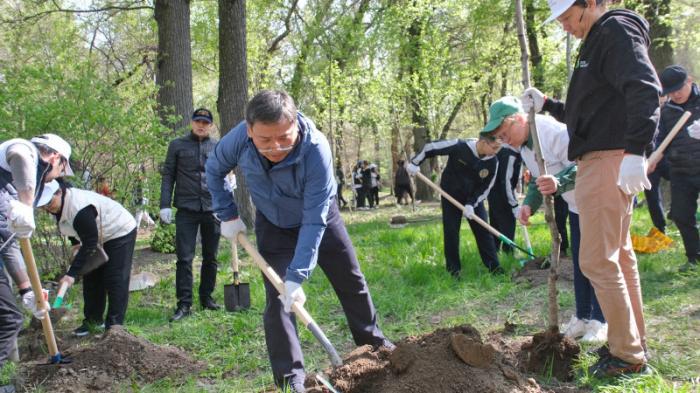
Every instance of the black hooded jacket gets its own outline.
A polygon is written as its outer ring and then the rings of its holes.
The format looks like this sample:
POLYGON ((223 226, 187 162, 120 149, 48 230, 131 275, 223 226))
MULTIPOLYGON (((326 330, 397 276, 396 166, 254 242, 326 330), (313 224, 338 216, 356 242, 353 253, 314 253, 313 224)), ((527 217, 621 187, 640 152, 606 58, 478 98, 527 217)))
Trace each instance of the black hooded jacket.
POLYGON ((690 137, 687 128, 695 121, 700 119, 700 90, 696 84, 693 84, 691 94, 688 99, 684 104, 677 104, 670 100, 665 104, 661 110, 661 119, 659 125, 659 134, 658 141, 662 142, 686 110, 692 114, 681 130, 673 140, 664 154, 667 158, 670 165, 672 176, 674 174, 695 176, 700 175, 700 140, 690 137))
POLYGON ((650 42, 648 22, 635 13, 625 9, 608 11, 593 25, 587 37, 581 44, 567 95, 566 104, 547 98, 543 108, 559 120, 566 123, 570 137, 568 157, 572 161, 591 151, 624 149, 626 153, 643 155, 646 147, 652 140, 657 127, 660 89, 658 79, 647 53, 650 42))

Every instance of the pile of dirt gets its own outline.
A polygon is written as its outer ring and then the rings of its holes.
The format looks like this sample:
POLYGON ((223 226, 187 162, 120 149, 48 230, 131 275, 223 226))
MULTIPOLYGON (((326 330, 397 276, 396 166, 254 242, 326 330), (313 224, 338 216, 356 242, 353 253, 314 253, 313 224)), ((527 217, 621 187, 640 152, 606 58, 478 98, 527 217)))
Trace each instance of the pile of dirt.
POLYGON ((28 392, 40 385, 47 391, 70 392, 115 391, 120 383, 128 381, 143 383, 150 383, 166 377, 176 378, 199 372, 204 368, 204 364, 193 360, 183 351, 174 347, 155 345, 144 339, 131 335, 119 326, 114 326, 107 331, 102 339, 91 345, 80 347, 70 353, 71 363, 58 365, 36 365, 30 368, 23 385, 28 392))
POLYGON ((572 338, 565 337, 556 328, 547 331, 538 333, 533 336, 531 341, 522 345, 522 350, 521 354, 525 369, 531 372, 543 375, 550 375, 556 378, 560 381, 568 381, 573 378, 572 371, 574 359, 577 358, 580 352, 580 347, 572 338))
MULTIPOLYGON (((453 328, 437 330, 429 334, 407 338, 398 343, 393 353, 385 349, 374 351, 368 346, 358 348, 345 357, 343 366, 327 372, 329 377, 339 392, 350 393, 381 392, 385 393, 428 392, 468 392, 511 393, 524 392, 531 393, 547 391, 539 386, 534 379, 526 377, 519 371, 517 351, 507 350, 503 351, 503 338, 499 335, 490 335, 483 339, 477 330, 467 324, 453 328)), ((309 378, 306 382, 310 392, 327 392, 321 385, 309 378)))
MULTIPOLYGON (((513 278, 515 282, 520 283, 526 282, 531 284, 533 287, 547 284, 549 273, 549 261, 541 257, 526 262, 522 269, 515 274, 513 278)), ((573 282, 573 262, 571 258, 567 257, 560 257, 560 260, 558 272, 558 280, 573 282)))

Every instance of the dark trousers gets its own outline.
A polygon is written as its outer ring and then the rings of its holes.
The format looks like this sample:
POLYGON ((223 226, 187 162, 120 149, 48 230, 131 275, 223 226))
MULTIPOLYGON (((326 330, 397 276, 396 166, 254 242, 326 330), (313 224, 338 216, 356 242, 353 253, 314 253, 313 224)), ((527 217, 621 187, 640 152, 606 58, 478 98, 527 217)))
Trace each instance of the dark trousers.
POLYGON ((411 199, 412 200, 414 199, 412 191, 410 184, 396 184, 395 189, 395 195, 397 199, 397 203, 401 203, 403 199, 405 204, 408 204, 408 198, 404 196, 408 195, 411 199))
MULTIPOLYGON (((514 240, 516 224, 512 209, 505 194, 501 192, 494 193, 492 189, 488 196, 489 207, 488 214, 490 224, 509 239, 514 240)), ((513 253, 513 247, 507 244, 501 242, 498 238, 494 236, 495 245, 497 250, 502 250, 507 253, 513 253)))
POLYGON ((365 207, 365 192, 363 188, 359 187, 355 189, 356 191, 355 198, 356 196, 356 208, 365 207))
POLYGON ((136 239, 137 230, 135 229, 127 235, 105 242, 104 249, 109 258, 106 263, 83 277, 83 288, 84 310, 85 323, 100 324, 104 321, 106 329, 113 325, 122 325, 128 305, 129 291, 129 285, 133 255, 136 239), (106 305, 107 309, 106 319, 104 315, 106 305))
POLYGON ((662 232, 665 232, 666 223, 663 204, 662 189, 661 191, 660 183, 662 178, 670 181, 670 175, 668 166, 664 164, 665 165, 657 165, 655 171, 648 175, 651 185, 651 189, 644 191, 646 201, 653 225, 662 232))
MULTIPOLYGON (((318 264, 329 280, 341 304, 356 345, 381 345, 385 339, 377 324, 377 315, 364 277, 359 265, 353 246, 338 210, 337 205, 334 201, 330 206, 327 221, 327 226, 320 244, 318 254, 318 264)), ((303 356, 297 332, 295 314, 285 312, 273 285, 265 277, 266 303, 264 314, 264 325, 267 348, 275 382, 279 386, 304 381, 305 376, 303 356)), ((269 222, 259 210, 256 215, 255 229, 260 253, 280 277, 284 279, 288 267, 293 257, 300 228, 283 229, 269 222)))
POLYGON ((202 263, 200 271, 200 279, 199 294, 200 302, 204 302, 214 291, 218 266, 217 261, 217 255, 220 236, 220 226, 212 212, 196 212, 184 209, 178 209, 176 216, 176 253, 177 257, 176 280, 176 296, 178 300, 178 307, 191 306, 193 301, 193 296, 192 292, 193 282, 192 262, 195 254, 197 233, 199 228, 201 237, 202 253, 202 263))
POLYGON ((569 248, 569 239, 568 237, 566 223, 569 212, 568 203, 559 195, 554 198, 555 221, 556 221, 558 231, 561 237, 560 252, 565 253, 569 248))
POLYGON ((375 206, 378 206, 379 204, 379 187, 372 187, 371 189, 370 198, 375 206))
POLYGON ((0 260, 0 369, 4 364, 10 355, 14 350, 17 336, 22 326, 23 321, 23 317, 15 302, 15 296, 12 292, 7 276, 0 260))
POLYGON ((596 320, 604 323, 605 319, 590 280, 583 274, 580 268, 579 261, 580 234, 579 217, 577 213, 569 212, 569 222, 571 238, 571 252, 573 261, 574 275, 574 288, 576 311, 576 315, 578 319, 596 320))
POLYGON ((347 201, 344 198, 342 194, 343 190, 343 186, 339 184, 337 186, 337 197, 338 205, 339 207, 343 207, 347 205, 347 201))
POLYGON ((689 261, 696 261, 700 259, 698 255, 699 242, 699 237, 696 218, 697 205, 697 201, 700 190, 700 176, 696 176, 676 174, 671 174, 671 217, 675 223, 679 230, 684 244, 686 255, 689 261))
POLYGON ((366 205, 364 200, 361 206, 366 207, 373 208, 374 206, 374 199, 372 195, 372 188, 369 186, 364 186, 360 189, 362 189, 362 195, 365 200, 367 201, 366 205))
MULTIPOLYGON (((464 219, 462 210, 456 207, 444 198, 441 198, 442 208, 444 251, 447 271, 454 275, 458 274, 461 270, 461 263, 459 253, 459 239, 461 223, 464 219)), ((482 261, 487 268, 492 271, 499 267, 499 263, 496 246, 492 235, 482 226, 471 220, 467 220, 474 235, 482 261)), ((476 215, 485 221, 488 220, 486 211, 482 203, 474 207, 476 215)), ((465 202, 457 200, 461 203, 465 202)))

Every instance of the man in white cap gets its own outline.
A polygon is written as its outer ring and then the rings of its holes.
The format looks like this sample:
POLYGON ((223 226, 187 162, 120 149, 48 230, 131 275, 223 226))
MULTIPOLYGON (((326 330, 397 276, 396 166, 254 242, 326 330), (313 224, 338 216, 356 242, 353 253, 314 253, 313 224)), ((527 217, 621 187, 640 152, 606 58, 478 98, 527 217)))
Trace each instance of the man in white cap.
POLYGON ((25 238, 30 237, 35 228, 34 215, 35 198, 43 190, 43 184, 61 176, 73 174, 68 161, 71 154, 71 147, 65 140, 54 134, 45 134, 33 138, 29 141, 17 138, 0 143, 0 246, 4 248, 0 252, 0 368, 13 350, 17 335, 22 325, 22 314, 17 307, 7 278, 3 270, 6 266, 11 277, 17 286, 24 306, 38 318, 43 318, 47 310, 38 310, 36 302, 15 237, 25 238))

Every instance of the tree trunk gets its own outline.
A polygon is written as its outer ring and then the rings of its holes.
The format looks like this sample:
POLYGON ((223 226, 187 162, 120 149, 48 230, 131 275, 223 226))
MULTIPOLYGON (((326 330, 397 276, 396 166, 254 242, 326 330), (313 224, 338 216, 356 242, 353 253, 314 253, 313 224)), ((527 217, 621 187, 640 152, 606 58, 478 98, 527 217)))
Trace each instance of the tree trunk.
POLYGON ((527 34, 527 40, 529 47, 530 60, 533 68, 532 74, 534 86, 539 87, 544 86, 544 71, 543 58, 538 44, 537 29, 538 27, 535 21, 535 13, 534 0, 526 0, 526 9, 525 18, 527 34))
MULTIPOLYGON (((219 0, 218 6, 219 18, 219 86, 217 106, 221 119, 221 129, 222 137, 237 124, 244 120, 248 92, 246 38, 246 23, 245 0, 219 0)), ((236 176, 237 187, 234 193, 235 202, 238 207, 239 214, 247 226, 252 227, 254 223, 254 209, 244 177, 237 167, 234 172, 236 176)))
POLYGON ((158 29, 158 52, 156 76, 156 83, 159 87, 158 96, 158 109, 162 123, 174 131, 174 134, 188 126, 191 113, 193 109, 190 22, 189 0, 156 0, 154 14, 158 29))

